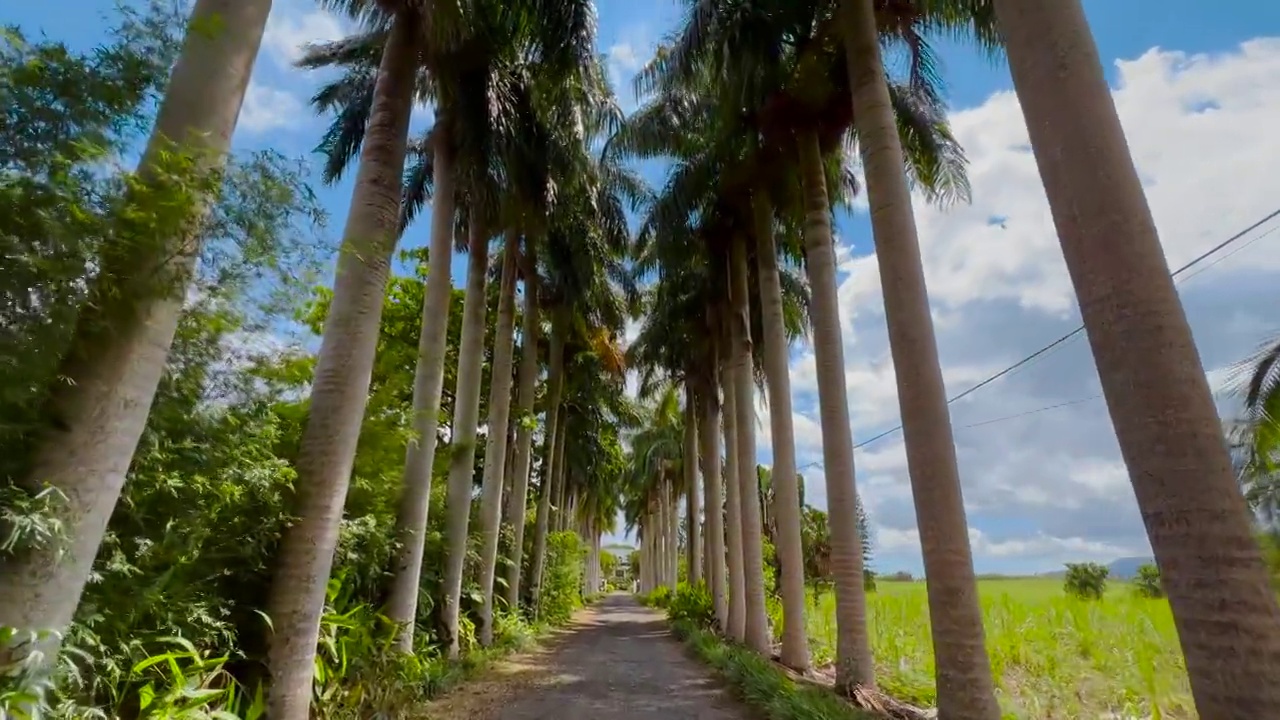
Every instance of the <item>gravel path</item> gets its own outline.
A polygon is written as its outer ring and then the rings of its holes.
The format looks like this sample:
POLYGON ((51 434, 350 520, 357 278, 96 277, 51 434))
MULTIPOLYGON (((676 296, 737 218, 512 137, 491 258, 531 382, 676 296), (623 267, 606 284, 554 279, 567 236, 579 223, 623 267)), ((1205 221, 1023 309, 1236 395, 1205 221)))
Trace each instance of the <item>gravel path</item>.
POLYGON ((441 720, 702 720, 747 720, 752 716, 713 679, 708 669, 685 655, 679 643, 669 635, 663 616, 639 605, 629 596, 615 593, 582 614, 567 630, 541 650, 503 662, 477 681, 468 684, 433 705, 427 716, 441 720))

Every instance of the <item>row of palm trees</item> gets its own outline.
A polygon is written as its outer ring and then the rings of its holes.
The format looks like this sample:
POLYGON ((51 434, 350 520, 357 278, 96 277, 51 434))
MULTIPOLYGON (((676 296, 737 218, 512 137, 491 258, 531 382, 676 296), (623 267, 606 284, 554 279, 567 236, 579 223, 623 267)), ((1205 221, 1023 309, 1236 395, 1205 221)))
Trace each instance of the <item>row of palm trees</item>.
MULTIPOLYGON (((310 410, 296 459, 294 518, 281 539, 267 612, 271 620, 269 713, 272 718, 304 720, 310 712, 317 635, 373 367, 383 301, 394 250, 428 199, 432 216, 412 421, 397 519, 399 554, 392 568, 384 613, 400 627, 396 647, 411 652, 441 406, 453 250, 468 252, 462 334, 449 440, 444 621, 450 654, 456 654, 486 345, 492 358, 481 498, 481 643, 492 641, 503 488, 509 486, 506 519, 517 536, 507 551, 506 603, 514 607, 522 596, 523 532, 538 405, 546 412, 541 489, 527 591, 536 609, 549 530, 579 530, 588 541, 588 582, 599 580, 599 539, 615 515, 620 462, 609 464, 607 436, 631 409, 622 399, 621 353, 616 347, 632 289, 622 261, 629 244, 625 211, 643 199, 644 187, 626 168, 595 150, 622 119, 595 48, 594 6, 589 2, 477 0, 460 6, 412 0, 381 1, 328 3, 359 22, 353 37, 307 48, 302 66, 340 70, 314 97, 316 108, 335 117, 321 142, 327 180, 336 180, 354 163, 356 177, 310 395, 310 410), (496 237, 498 314, 494 337, 485 339, 491 244, 496 237), (412 110, 425 101, 436 111, 433 125, 418 139, 409 134, 412 110), (516 375, 516 290, 524 281, 519 369, 516 375), (551 367, 544 398, 538 399, 539 356, 551 367)), ((182 288, 199 252, 193 235, 177 234, 158 247, 131 245, 109 251, 96 302, 88 304, 50 406, 52 421, 21 481, 33 488, 51 485, 66 495, 69 548, 59 557, 54 548, 0 560, 0 625, 47 633, 45 643, 18 651, 55 650, 58 635, 69 626, 142 430, 182 308, 182 288), (123 293, 107 280, 150 267, 168 281, 123 293)), ((226 157, 271 6, 271 0, 198 0, 141 168, 142 177, 163 151, 191 152, 213 171, 226 157)))
MULTIPOLYGON (((763 605, 760 522, 755 467, 755 390, 762 381, 768 393, 783 608, 781 662, 799 670, 807 668, 798 497, 787 363, 789 342, 799 328, 813 331, 837 603, 837 685, 853 695, 874 687, 875 673, 867 635, 831 219, 832 209, 856 191, 848 149, 857 146, 869 206, 927 579, 941 717, 990 720, 1000 717, 986 648, 952 432, 912 210, 913 197, 944 203, 965 199, 964 157, 946 125, 929 38, 963 36, 989 54, 1006 56, 1119 440, 1174 614, 1201 718, 1254 718, 1280 712, 1280 689, 1266 680, 1280 657, 1280 609, 1267 579, 1207 385, 1081 6, 1077 0, 830 1, 690 0, 686 22, 643 70, 636 87, 650 99, 611 140, 612 151, 634 158, 663 158, 671 163, 666 183, 645 214, 637 241, 637 272, 658 277, 647 293, 647 317, 630 354, 653 377, 684 389, 683 431, 701 438, 696 454, 682 445, 682 467, 701 470, 704 488, 703 568, 690 561, 690 577, 708 580, 719 625, 730 638, 764 653, 772 648, 763 605), (881 52, 887 47, 908 57, 906 77, 890 76, 881 52), (802 267, 808 287, 789 272, 802 267)), ((646 439, 632 514, 640 529, 644 590, 673 585, 677 546, 671 510, 682 481, 654 448, 676 443, 674 410, 666 410, 646 439)), ((689 558, 699 517, 695 480, 684 480, 689 558)))

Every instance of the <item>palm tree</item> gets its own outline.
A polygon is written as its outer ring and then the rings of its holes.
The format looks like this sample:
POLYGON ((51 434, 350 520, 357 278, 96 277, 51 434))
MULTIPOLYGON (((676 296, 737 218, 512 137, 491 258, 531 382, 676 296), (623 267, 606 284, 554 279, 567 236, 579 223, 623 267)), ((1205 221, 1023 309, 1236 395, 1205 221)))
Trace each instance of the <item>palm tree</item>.
MULTIPOLYGON (((446 564, 443 589, 443 622, 448 641, 448 655, 455 658, 459 651, 458 616, 467 546, 475 459, 475 445, 478 426, 487 302, 486 291, 489 235, 483 218, 473 209, 468 218, 469 245, 468 268, 454 405, 446 504, 446 564)), ((507 383, 510 375, 510 358, 508 353, 507 383)), ((490 435, 501 431, 491 428, 490 435)))
POLYGON ((800 529, 801 487, 796 467, 789 370, 789 343, 785 325, 783 299, 775 244, 772 204, 766 191, 761 187, 752 201, 761 308, 763 352, 769 397, 773 461, 771 486, 778 502, 774 510, 778 528, 775 539, 777 555, 780 562, 784 621, 781 654, 782 663, 801 672, 809 666, 805 616, 805 584, 800 529))
MULTIPOLYGON (((720 417, 715 335, 709 331, 707 317, 713 289, 707 261, 689 235, 683 217, 680 222, 661 227, 647 223, 638 243, 634 271, 640 277, 658 270, 660 280, 647 290, 644 300, 644 320, 628 352, 628 364, 639 372, 641 397, 655 396, 665 383, 682 383, 685 388, 685 432, 697 431, 697 447, 691 451, 685 438, 685 457, 700 459, 704 482, 702 505, 705 511, 705 546, 703 575, 709 587, 720 628, 728 629, 726 586, 723 489, 719 443, 720 417)), ((620 150, 630 151, 625 134, 636 130, 634 124, 620 133, 620 150)), ((687 508, 691 526, 696 527, 698 508, 687 508)), ((688 478, 691 470, 686 463, 685 472, 688 478)))
MULTIPOLYGON (((871 0, 842 0, 841 19, 859 148, 862 157, 893 361, 913 496, 929 592, 931 627, 937 671, 936 676, 939 711, 948 717, 994 720, 1000 717, 984 633, 946 393, 936 343, 896 113, 880 54, 881 35, 871 0)), ((816 146, 816 136, 803 141, 816 146)), ((812 148, 804 156, 813 158, 812 148)))
MULTIPOLYGON (((199 226, 206 198, 199 198, 157 242, 118 243, 104 248, 100 271, 79 314, 73 339, 44 410, 50 424, 34 440, 21 486, 34 493, 54 487, 66 501, 62 511, 68 544, 0 558, 0 615, 7 626, 30 631, 52 631, 49 642, 23 646, 19 653, 51 648, 71 622, 145 424, 181 315, 186 287, 199 251, 199 226)), ((157 113, 156 123, 137 170, 143 182, 155 182, 167 159, 175 154, 193 159, 193 186, 202 187, 223 168, 270 10, 272 0, 198 0, 192 9, 185 39, 157 113)))
MULTIPOLYGON (((731 106, 755 108, 764 147, 781 147, 785 141, 796 147, 807 217, 807 266, 814 293, 814 344, 818 371, 829 501, 835 516, 852 516, 855 497, 836 294, 828 190, 823 155, 840 146, 852 118, 862 146, 903 189, 908 188, 901 149, 889 154, 880 150, 897 144, 899 132, 910 141, 907 169, 920 186, 945 199, 965 189, 957 161, 962 158, 942 123, 923 30, 973 31, 986 42, 980 9, 959 3, 922 8, 890 7, 882 32, 868 3, 845 3, 844 13, 829 3, 779 7, 761 15, 760 8, 704 0, 670 53, 654 62, 650 75, 657 87, 710 74, 740 93, 731 106), (882 36, 903 41, 914 56, 908 85, 894 92, 887 83, 876 45, 882 36), (745 37, 750 50, 725 55, 725 48, 742 46, 745 37), (845 79, 838 70, 847 62, 852 71, 845 79), (879 104, 866 105, 874 92, 879 104), (837 50, 843 44, 850 49, 842 56, 837 50), (879 162, 892 155, 897 163, 879 162)), ((928 469, 915 462, 912 475, 919 517, 931 517, 930 538, 923 544, 931 574, 932 612, 939 616, 932 625, 938 657, 940 710, 947 716, 990 718, 996 711, 975 591, 957 475, 944 467, 941 482, 924 481, 928 469), (934 511, 947 513, 946 522, 932 522, 934 511)), ((931 328, 918 323, 929 318, 922 283, 884 284, 903 402, 912 419, 911 455, 954 459, 939 374, 926 349, 933 347, 931 328), (907 387, 909 377, 938 377, 937 386, 907 387), (919 359, 902 350, 904 339, 920 343, 919 359)), ((865 631, 865 606, 856 531, 850 524, 836 523, 833 529, 833 560, 837 574, 838 682, 847 693, 874 682, 865 631)), ((910 269, 913 256, 920 276, 914 234, 878 257, 888 267, 910 269)), ((868 167, 867 177, 892 204, 910 197, 883 193, 885 177, 868 167)), ((880 213, 876 236, 886 238, 880 213)), ((883 207, 873 194, 873 207, 883 207)))
POLYGON ((565 460, 566 486, 572 488, 576 509, 575 520, 588 552, 584 578, 584 593, 596 593, 600 583, 600 550, 601 532, 612 529, 625 476, 625 464, 619 434, 637 422, 636 412, 625 392, 625 370, 615 341, 621 327, 594 334, 593 349, 577 353, 564 407, 567 435, 565 460))
MULTIPOLYGON (((756 282, 748 283, 764 292, 775 291, 773 298, 759 297, 760 307, 776 307, 776 323, 767 323, 758 310, 745 314, 746 323, 734 322, 732 328, 742 328, 729 348, 737 348, 737 367, 746 369, 741 381, 724 385, 747 395, 747 402, 734 403, 749 411, 733 425, 754 433, 754 401, 750 398, 754 366, 750 337, 756 333, 777 333, 765 344, 777 349, 776 361, 768 372, 770 384, 784 389, 782 413, 775 411, 775 446, 779 448, 783 466, 794 466, 790 421, 789 380, 777 376, 787 372, 786 349, 788 342, 773 233, 773 213, 763 179, 753 190, 752 184, 722 178, 768 178, 758 169, 766 166, 753 142, 754 131, 734 118, 721 118, 711 74, 698 75, 698 90, 659 80, 659 96, 634 117, 620 142, 626 150, 642 155, 664 152, 680 159, 670 176, 668 187, 653 214, 656 222, 684 221, 699 202, 709 202, 719 214, 751 229, 759 237, 754 244, 758 257, 765 246, 772 260, 741 268, 743 279, 755 268, 756 282), (674 138, 670 129, 683 126, 697 129, 674 138), (752 320, 762 320, 759 329, 752 320)), ((804 589, 801 562, 792 560, 786 581, 789 633, 784 644, 785 662, 796 667, 807 666, 807 642, 803 634, 804 589)), ((765 646, 762 575, 757 593, 752 570, 758 564, 750 556, 744 563, 744 588, 750 585, 754 601, 748 616, 758 623, 753 629, 752 645, 765 646)), ((798 502, 784 509, 786 534, 779 538, 782 553, 800 558, 798 502)), ((738 493, 740 512, 748 514, 744 547, 752 556, 759 540, 755 537, 757 522, 749 518, 760 513, 755 491, 738 493)), ((742 454, 734 466, 755 467, 753 437, 745 436, 735 452, 742 454)), ((726 225, 719 231, 730 236, 724 241, 730 258, 738 245, 744 255, 748 250, 741 233, 726 225)), ((780 485, 788 486, 785 494, 799 498, 794 469, 780 473, 780 485)), ((738 316, 756 303, 745 296, 730 316, 738 316)), ((680 228, 666 227, 655 235, 679 238, 684 233, 680 228)), ((731 98, 720 103, 734 106, 731 98)))
MULTIPOLYGON (((646 200, 648 191, 641 179, 608 154, 579 153, 571 163, 576 170, 560 192, 560 199, 547 223, 541 257, 547 276, 539 284, 544 291, 542 311, 550 316, 550 384, 547 403, 549 433, 560 424, 553 425, 552 414, 560 411, 562 391, 555 390, 556 379, 581 351, 608 355, 600 335, 589 328, 613 331, 621 327, 636 292, 622 259, 630 252, 631 239, 626 220, 627 207, 636 208, 646 200)), ((530 565, 530 594, 535 610, 539 600, 546 539, 556 489, 565 485, 556 481, 563 456, 551 445, 535 525, 534 556, 530 565)), ((607 94, 603 67, 597 65, 590 77, 591 92, 603 101, 592 112, 567 125, 583 128, 583 141, 578 148, 591 147, 600 136, 613 130, 621 116, 611 94, 607 94)))
POLYGON ((506 473, 507 447, 513 358, 516 270, 519 246, 513 232, 508 232, 504 249, 499 294, 498 319, 493 346, 494 354, 490 387, 487 440, 485 451, 480 520, 483 543, 481 556, 480 583, 483 601, 480 614, 479 639, 483 646, 492 645, 494 583, 501 517, 502 484, 506 473))
POLYGON ((1280 716, 1280 688, 1273 680, 1280 649, 1280 610, 1251 530, 1248 510, 1236 482, 1207 379, 1174 285, 1083 9, 1078 1, 994 1, 994 5, 1031 142, 1112 419, 1175 620, 1198 713, 1203 718, 1252 718, 1280 716))
POLYGON ((690 585, 696 585, 703 581, 700 518, 701 512, 698 488, 698 411, 692 386, 686 382, 684 397, 684 426, 683 463, 686 504, 687 571, 690 585))
POLYGON ((1274 525, 1280 515, 1280 341, 1271 341, 1236 367, 1237 381, 1235 392, 1243 398, 1243 417, 1228 434, 1238 463, 1240 481, 1249 507, 1270 525, 1274 525))
POLYGON ((524 280, 524 295, 522 307, 521 352, 519 371, 516 444, 513 466, 513 489, 508 499, 507 517, 513 526, 513 539, 508 558, 505 597, 508 607, 515 608, 519 605, 523 550, 533 430, 532 420, 538 372, 538 352, 539 330, 537 269, 533 244, 526 241, 526 249, 522 257, 522 273, 524 280))
POLYGON ((271 682, 268 706, 273 719, 304 720, 309 712, 316 639, 340 521, 367 396, 391 255, 397 242, 401 208, 400 177, 403 171, 410 111, 413 106, 421 25, 418 14, 405 8, 395 16, 387 36, 360 155, 359 168, 335 276, 334 293, 316 365, 309 414, 298 451, 295 508, 296 522, 287 529, 281 542, 269 605, 273 626, 270 651, 271 682))

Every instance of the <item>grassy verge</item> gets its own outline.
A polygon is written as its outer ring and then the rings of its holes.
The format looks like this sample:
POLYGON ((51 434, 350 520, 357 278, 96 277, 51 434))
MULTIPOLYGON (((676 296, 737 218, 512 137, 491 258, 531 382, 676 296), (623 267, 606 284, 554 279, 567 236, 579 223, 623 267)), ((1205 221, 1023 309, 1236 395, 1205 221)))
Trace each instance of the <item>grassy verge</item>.
POLYGON ((747 649, 730 644, 714 633, 701 629, 686 621, 675 621, 672 626, 675 635, 683 641, 698 658, 712 667, 718 675, 731 684, 738 696, 770 720, 873 720, 873 716, 859 710, 825 688, 797 683, 771 661, 747 649))

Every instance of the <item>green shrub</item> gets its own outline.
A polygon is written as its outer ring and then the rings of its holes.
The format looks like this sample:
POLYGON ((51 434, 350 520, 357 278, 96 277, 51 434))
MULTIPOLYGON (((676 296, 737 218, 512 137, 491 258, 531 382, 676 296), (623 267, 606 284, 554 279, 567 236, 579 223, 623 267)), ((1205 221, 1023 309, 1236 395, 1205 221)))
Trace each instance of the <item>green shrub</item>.
POLYGON ((670 603, 672 595, 672 591, 666 586, 659 586, 642 600, 647 606, 663 609, 667 608, 670 603))
POLYGON ((581 592, 585 550, 577 533, 567 531, 548 534, 546 558, 538 612, 539 619, 552 624, 562 624, 570 620, 574 611, 583 606, 581 592))
POLYGON ((1149 598, 1161 598, 1165 596, 1161 583, 1160 571, 1155 564, 1148 563, 1141 566, 1137 569, 1137 573, 1133 581, 1134 588, 1138 595, 1149 598))
POLYGON ((877 574, 873 571, 869 569, 863 569, 863 577, 864 591, 869 593, 877 591, 877 574))
POLYGON ((1105 593, 1107 578, 1110 570, 1105 566, 1095 563, 1068 563, 1064 584, 1064 588, 1067 594, 1075 598, 1096 600, 1102 598, 1105 593))
POLYGON ((705 583, 700 581, 693 585, 686 583, 680 583, 675 594, 671 597, 667 606, 667 616, 674 622, 691 622, 702 628, 713 628, 716 622, 712 597, 705 583))

